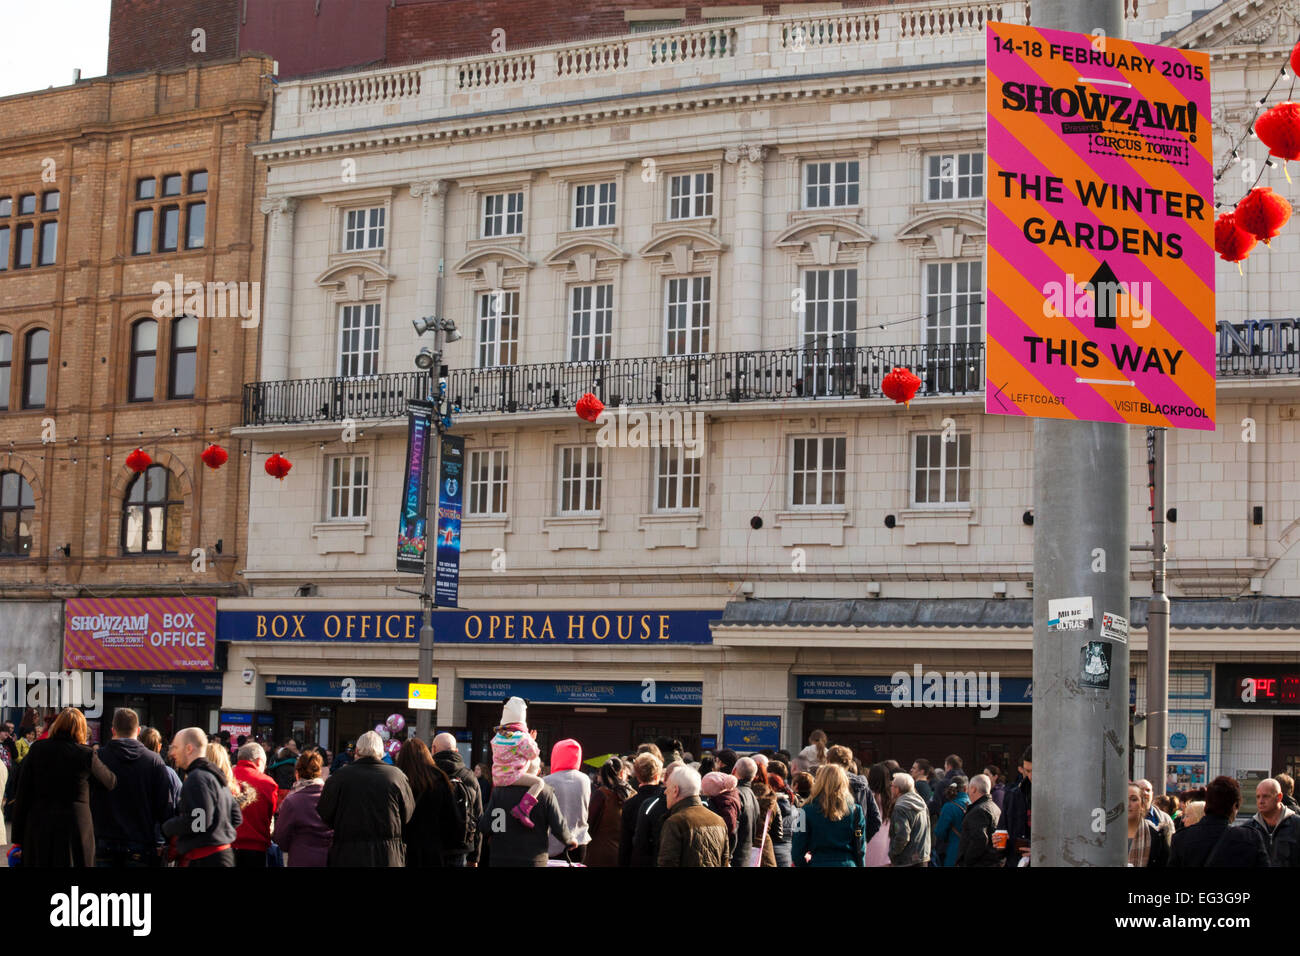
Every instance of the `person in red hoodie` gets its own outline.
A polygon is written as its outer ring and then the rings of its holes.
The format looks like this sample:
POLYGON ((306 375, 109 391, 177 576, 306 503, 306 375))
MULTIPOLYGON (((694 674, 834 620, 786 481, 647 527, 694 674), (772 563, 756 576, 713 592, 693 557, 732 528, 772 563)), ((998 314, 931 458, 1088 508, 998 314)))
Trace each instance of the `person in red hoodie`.
POLYGON ((243 819, 237 829, 234 847, 237 867, 267 867, 267 852, 271 842, 271 824, 278 807, 278 786, 275 780, 265 773, 266 761, 265 751, 257 743, 248 743, 237 750, 237 763, 233 771, 235 778, 250 787, 257 795, 252 802, 243 808, 243 819))

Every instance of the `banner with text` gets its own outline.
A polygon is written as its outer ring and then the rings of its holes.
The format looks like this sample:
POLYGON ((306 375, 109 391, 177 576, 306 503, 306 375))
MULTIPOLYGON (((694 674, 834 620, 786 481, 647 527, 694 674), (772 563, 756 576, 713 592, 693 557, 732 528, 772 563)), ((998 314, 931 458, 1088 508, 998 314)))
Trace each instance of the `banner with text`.
POLYGON ((427 490, 426 473, 435 409, 432 404, 410 401, 408 405, 408 439, 406 459, 407 463, 397 537, 396 571, 423 574, 428 541, 427 516, 427 490))
POLYGON ((437 509, 434 604, 439 607, 456 608, 458 601, 458 591, 462 505, 464 486, 464 437, 444 435, 441 439, 437 509))
POLYGON ((68 669, 154 671, 212 670, 215 665, 216 625, 216 599, 211 597, 177 597, 139 598, 76 598, 65 601, 64 667, 68 669))
POLYGON ((1209 55, 1119 39, 1001 23, 987 24, 987 413, 1214 430, 1215 424, 1215 255, 1209 55))

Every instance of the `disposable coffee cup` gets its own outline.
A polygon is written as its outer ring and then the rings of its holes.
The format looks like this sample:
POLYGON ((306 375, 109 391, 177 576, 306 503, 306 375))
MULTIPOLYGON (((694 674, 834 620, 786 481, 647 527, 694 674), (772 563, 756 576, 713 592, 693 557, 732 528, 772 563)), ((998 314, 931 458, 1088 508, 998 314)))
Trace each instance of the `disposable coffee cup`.
POLYGON ((998 849, 1003 849, 1007 846, 1008 836, 1008 831, 1003 829, 993 831, 993 846, 998 849))

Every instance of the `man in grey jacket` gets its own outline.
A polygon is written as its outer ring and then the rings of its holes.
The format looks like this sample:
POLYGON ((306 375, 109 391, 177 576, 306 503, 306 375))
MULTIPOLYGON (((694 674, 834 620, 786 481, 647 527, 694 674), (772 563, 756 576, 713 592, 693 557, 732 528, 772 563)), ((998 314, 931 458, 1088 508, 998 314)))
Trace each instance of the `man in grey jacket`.
POLYGON ((890 823, 889 857, 893 866, 927 866, 931 853, 929 812, 924 800, 916 793, 913 778, 907 773, 897 773, 892 777, 891 790, 894 802, 890 823))
POLYGON ((1263 840, 1272 867, 1300 867, 1300 815, 1284 805, 1282 799, 1282 789, 1278 780, 1270 778, 1262 781, 1257 785, 1256 792, 1258 812, 1244 825, 1257 831, 1263 840))

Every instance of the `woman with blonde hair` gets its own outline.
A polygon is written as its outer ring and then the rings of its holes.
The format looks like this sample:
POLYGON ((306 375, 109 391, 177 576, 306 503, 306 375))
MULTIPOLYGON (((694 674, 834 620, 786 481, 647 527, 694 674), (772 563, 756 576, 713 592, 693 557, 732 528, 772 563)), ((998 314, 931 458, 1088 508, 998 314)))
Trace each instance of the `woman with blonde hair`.
POLYGON ((1204 817, 1206 803, 1202 800, 1188 802, 1182 813, 1183 828, 1197 824, 1204 817))
POLYGON ((820 766, 826 762, 828 746, 828 738, 823 730, 814 730, 809 736, 809 743, 795 758, 800 765, 800 769, 814 774, 820 766))
POLYGON ((238 807, 241 811, 255 800, 258 795, 254 789, 234 776, 227 749, 218 741, 209 741, 204 756, 208 763, 217 768, 225 778, 238 807))
POLYGON ((866 819, 864 811, 852 799, 847 775, 843 768, 835 764, 824 764, 817 773, 809 799, 797 812, 803 816, 796 823, 791 844, 794 867, 865 867, 866 841, 865 837, 866 819))

